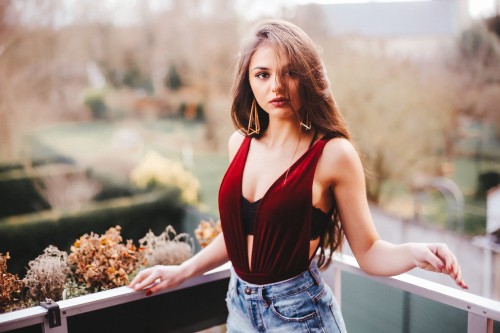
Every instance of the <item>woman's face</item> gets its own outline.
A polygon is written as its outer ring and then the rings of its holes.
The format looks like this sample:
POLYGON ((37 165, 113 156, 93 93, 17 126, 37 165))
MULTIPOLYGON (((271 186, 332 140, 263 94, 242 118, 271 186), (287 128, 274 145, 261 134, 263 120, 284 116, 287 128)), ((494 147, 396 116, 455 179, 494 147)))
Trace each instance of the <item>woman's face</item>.
POLYGON ((266 111, 270 117, 291 118, 295 117, 301 106, 301 99, 299 93, 299 77, 288 62, 285 56, 279 55, 277 50, 269 45, 261 45, 254 53, 250 59, 249 70, 249 81, 256 100, 260 107, 266 111))

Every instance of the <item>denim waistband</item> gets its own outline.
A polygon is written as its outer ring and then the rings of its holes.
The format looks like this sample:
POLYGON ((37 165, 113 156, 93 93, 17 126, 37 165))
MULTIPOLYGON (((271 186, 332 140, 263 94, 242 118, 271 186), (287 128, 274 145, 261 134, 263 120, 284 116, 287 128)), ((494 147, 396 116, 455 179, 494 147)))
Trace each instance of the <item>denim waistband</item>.
POLYGON ((296 294, 308 288, 314 284, 319 285, 323 283, 320 274, 316 261, 314 259, 307 270, 300 274, 289 279, 273 283, 260 285, 248 283, 240 278, 232 268, 231 271, 231 279, 230 283, 237 293, 239 295, 248 300, 255 299, 271 299, 296 294))

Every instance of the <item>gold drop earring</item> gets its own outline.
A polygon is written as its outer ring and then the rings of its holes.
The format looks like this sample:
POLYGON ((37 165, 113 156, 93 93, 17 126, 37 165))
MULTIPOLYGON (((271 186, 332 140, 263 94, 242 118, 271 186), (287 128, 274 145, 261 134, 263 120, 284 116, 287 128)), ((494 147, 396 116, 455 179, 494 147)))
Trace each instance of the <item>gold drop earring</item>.
POLYGON ((247 135, 259 134, 260 132, 260 124, 258 116, 258 112, 256 104, 256 100, 254 99, 251 107, 248 126, 247 133, 247 135), (252 128, 252 120, 254 124, 254 128, 252 128))
POLYGON ((310 122, 307 112, 306 114, 305 121, 301 121, 300 124, 303 128, 304 127, 306 131, 310 130, 312 125, 311 124, 311 120, 310 122))

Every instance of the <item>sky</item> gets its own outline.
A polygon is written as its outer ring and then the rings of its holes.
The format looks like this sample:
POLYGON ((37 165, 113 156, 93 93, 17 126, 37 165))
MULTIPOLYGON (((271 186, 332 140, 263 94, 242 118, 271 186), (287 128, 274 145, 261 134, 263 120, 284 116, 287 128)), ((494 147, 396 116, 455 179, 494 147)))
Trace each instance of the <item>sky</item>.
MULTIPOLYGON (((316 3, 320 4, 351 3, 386 2, 430 1, 432 0, 291 0, 293 1, 285 0, 269 0, 265 1, 254 2, 259 5, 257 5, 250 9, 250 14, 247 7, 247 13, 251 18, 255 18, 263 14, 271 14, 277 10, 280 6, 294 4, 299 4, 316 3)), ((470 14, 474 18, 480 18, 490 16, 495 13, 495 0, 468 0, 470 14)), ((166 8, 170 5, 168 0, 149 0, 150 5, 153 10, 166 8)), ((122 6, 127 3, 120 0, 106 0, 110 2, 120 1, 120 6, 127 12, 127 6, 122 6)), ((130 11, 135 11, 135 6, 133 6, 134 1, 128 1, 130 11)), ((245 2, 244 6, 248 6, 248 2, 245 2)))
MULTIPOLYGON (((495 0, 468 0, 469 8, 469 12, 473 18, 480 18, 484 17, 489 16, 495 13, 495 0)), ((297 4, 316 3, 322 4, 343 3, 357 3, 380 2, 390 2, 427 1, 431 0, 295 0, 297 4)))
MULTIPOLYGON (((246 11, 246 13, 250 19, 254 19, 263 14, 272 15, 272 13, 276 11, 278 7, 285 5, 296 4, 300 5, 313 3, 322 4, 343 4, 354 3, 393 2, 401 2, 432 1, 430 0, 291 0, 293 1, 285 0, 268 0, 258 2, 259 5, 246 11)), ((478 19, 490 16, 494 14, 496 9, 495 6, 495 0, 468 0, 469 13, 473 19, 478 19)), ((166 0, 151 0, 153 1, 160 2, 166 0)), ((456 0, 448 0, 451 1, 458 1, 456 0)))
MULTIPOLYGON (((246 15, 249 20, 255 19, 263 15, 271 16, 284 6, 290 6, 311 3, 325 4, 346 3, 392 2, 425 1, 432 1, 430 0, 291 0, 268 0, 250 1, 236 0, 236 4, 240 6, 239 10, 246 15)), ((99 8, 107 11, 113 13, 112 19, 115 24, 122 25, 134 24, 141 20, 137 9, 137 4, 146 0, 104 0, 99 3, 99 8)), ((495 12, 495 0, 468 0, 469 11, 472 17, 476 19, 493 15, 495 12)), ((78 0, 62 0, 63 8, 59 8, 59 13, 56 25, 63 26, 71 23, 79 11, 78 9, 81 4, 78 0)), ((35 2, 19 2, 19 5, 23 4, 22 9, 26 20, 29 21, 31 17, 36 16, 38 20, 44 20, 38 16, 38 9, 35 2), (33 4, 30 6, 25 4, 33 4)), ((167 9, 171 3, 169 0, 147 0, 148 5, 153 11, 167 9)), ((209 4, 209 0, 205 2, 201 2, 209 4)), ((447 0, 450 1, 459 1, 457 0, 447 0)))
POLYGON ((495 13, 495 0, 469 0, 469 13, 470 11, 472 17, 477 18, 488 16, 489 16, 495 13))

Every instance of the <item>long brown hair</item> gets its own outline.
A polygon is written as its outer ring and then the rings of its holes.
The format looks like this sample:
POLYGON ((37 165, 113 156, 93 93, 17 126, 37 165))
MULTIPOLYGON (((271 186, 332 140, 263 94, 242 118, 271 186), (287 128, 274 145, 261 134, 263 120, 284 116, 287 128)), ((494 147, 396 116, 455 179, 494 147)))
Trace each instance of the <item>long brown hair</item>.
MULTIPOLYGON (((249 63, 254 52, 262 45, 269 45, 275 48, 277 52, 285 56, 295 74, 299 76, 299 92, 302 105, 298 115, 299 119, 308 119, 315 130, 329 137, 341 137, 350 140, 350 135, 347 129, 343 118, 339 111, 332 94, 324 65, 321 59, 317 48, 312 40, 302 29, 291 23, 280 20, 268 20, 258 24, 250 38, 243 46, 236 69, 232 92, 233 100, 231 110, 232 121, 236 128, 248 135, 247 130, 250 116, 250 112, 254 96, 249 83, 249 63)), ((320 252, 318 262, 318 267, 327 267, 334 251, 341 248, 344 234, 335 203, 335 208, 325 232, 321 237, 319 246, 320 252), (325 249, 331 250, 327 258, 325 249)), ((260 121, 260 133, 254 133, 249 136, 258 136, 265 132, 269 123, 269 116, 261 107, 257 106, 258 117, 260 121)))

